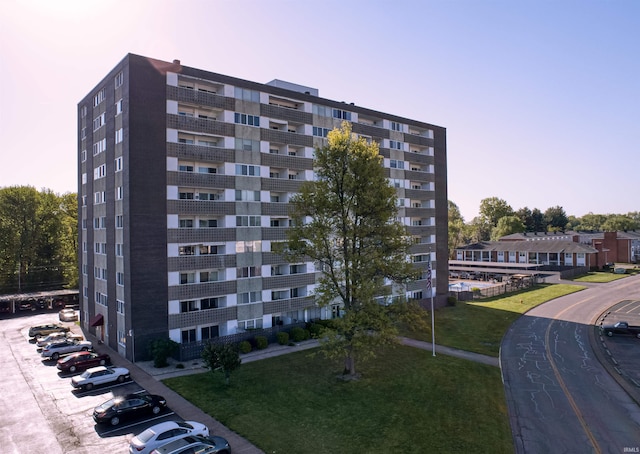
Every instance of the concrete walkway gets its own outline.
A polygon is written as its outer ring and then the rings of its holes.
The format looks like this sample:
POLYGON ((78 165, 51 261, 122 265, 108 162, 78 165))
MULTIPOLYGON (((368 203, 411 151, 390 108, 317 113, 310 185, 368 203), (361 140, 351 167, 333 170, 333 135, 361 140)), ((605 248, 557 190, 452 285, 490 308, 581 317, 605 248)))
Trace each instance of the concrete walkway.
MULTIPOLYGON (((223 437, 229 441, 234 454, 245 454, 264 453, 260 449, 210 416, 187 400, 164 385, 161 380, 186 375, 209 372, 200 359, 182 362, 183 368, 176 368, 178 362, 172 359, 168 360, 170 364, 167 368, 155 368, 152 361, 148 361, 132 363, 104 344, 98 344, 97 338, 91 335, 86 335, 87 339, 93 342, 96 352, 109 354, 115 366, 128 368, 134 380, 150 393, 161 395, 167 399, 168 406, 183 419, 201 422, 209 427, 211 434, 223 437)), ((241 354, 242 364, 314 348, 320 344, 317 340, 308 340, 292 346, 271 344, 266 349, 254 351, 246 354, 241 354)), ((436 345, 436 353, 452 356, 493 366, 499 367, 499 359, 475 353, 467 352, 443 346, 436 345)), ((401 337, 400 342, 404 345, 425 350, 432 351, 432 343, 401 337)))

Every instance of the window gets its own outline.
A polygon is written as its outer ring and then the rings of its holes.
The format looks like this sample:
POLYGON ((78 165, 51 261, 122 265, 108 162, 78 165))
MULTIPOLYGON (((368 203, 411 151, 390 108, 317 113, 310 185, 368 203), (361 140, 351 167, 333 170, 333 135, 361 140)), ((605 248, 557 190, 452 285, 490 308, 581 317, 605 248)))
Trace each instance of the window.
POLYGON ((93 155, 95 156, 106 150, 106 139, 103 139, 93 144, 93 155))
POLYGON ((105 203, 106 201, 106 196, 104 191, 100 191, 102 192, 95 192, 94 195, 94 204, 98 204, 105 203))
POLYGON ((120 72, 116 75, 115 80, 115 88, 120 88, 118 87, 122 86, 124 80, 123 73, 124 72, 120 72))
POLYGON ((254 151, 259 151, 260 146, 259 141, 239 138, 235 138, 235 150, 254 151))
POLYGON ((115 246, 115 255, 121 257, 123 256, 123 244, 121 243, 116 243, 115 246))
POLYGON ((216 308, 224 306, 223 305, 223 301, 224 297, 213 297, 209 298, 205 298, 201 299, 200 304, 201 311, 202 310, 212 309, 216 308))
POLYGON ((180 311, 181 313, 197 311, 199 310, 197 303, 195 300, 188 300, 186 301, 181 301, 180 304, 180 311))
POLYGON ((108 299, 107 295, 99 292, 96 292, 96 303, 101 305, 103 306, 107 306, 108 299))
POLYGON ((214 228, 218 227, 218 221, 215 219, 200 219, 198 224, 199 228, 214 228))
POLYGON ((86 137, 86 127, 83 127, 81 130, 81 139, 83 139, 83 141, 86 137))
POLYGON ((115 227, 118 228, 123 228, 123 215, 116 215, 115 218, 115 227))
POLYGON ((100 227, 100 221, 98 217, 97 217, 93 219, 94 229, 99 229, 100 227))
POLYGON ((115 143, 117 144, 122 142, 123 140, 123 128, 119 128, 121 129, 116 130, 115 135, 115 143))
POLYGON ((392 140, 390 140, 390 147, 391 149, 395 149, 402 150, 404 147, 403 142, 396 141, 392 140))
POLYGON ((94 119, 93 124, 93 131, 95 131, 105 125, 105 113, 102 113, 101 115, 94 119))
POLYGON ((237 268, 237 277, 238 279, 242 278, 259 277, 261 274, 261 268, 259 267, 252 266, 248 267, 245 267, 237 268))
POLYGON ((96 180, 102 178, 106 176, 106 163, 94 168, 94 180, 96 180))
POLYGON ((123 157, 121 156, 115 159, 115 172, 117 172, 122 171, 123 167, 123 157))
POLYGON ((261 300, 261 292, 257 291, 252 292, 240 293, 238 295, 238 304, 246 304, 260 302, 261 300))
POLYGON ((221 251, 225 248, 223 246, 213 245, 200 245, 199 248, 199 255, 214 255, 222 253, 221 251))
POLYGON ((238 227, 255 226, 260 226, 261 224, 261 217, 259 216, 236 216, 236 226, 238 227))
POLYGON ((333 109, 332 116, 335 118, 351 121, 351 112, 349 112, 337 109, 333 109))
POLYGON ((217 168, 213 167, 205 167, 199 166, 198 169, 198 173, 213 174, 217 173, 217 168))
POLYGON ((124 284, 124 273, 120 272, 116 272, 116 281, 117 285, 123 286, 124 284))
POLYGON ((246 101, 256 102, 260 102, 260 97, 259 92, 247 89, 244 89, 239 87, 235 87, 234 91, 234 95, 236 99, 240 99, 246 101))
POLYGON ((182 285, 187 284, 191 284, 195 283, 195 273, 191 272, 192 273, 180 273, 180 284, 182 285))
POLYGON ((83 185, 87 183, 87 175, 86 173, 82 173, 81 180, 83 185))
POLYGON ((117 186, 115 192, 115 199, 118 200, 122 200, 123 198, 123 187, 121 186, 117 186))
POLYGON ((260 317, 259 319, 255 319, 238 321, 238 328, 242 330, 253 329, 257 329, 262 328, 262 320, 260 317))
POLYGON ((200 282, 202 283, 219 281, 219 273, 216 269, 216 271, 201 271, 200 274, 200 282))
POLYGON ((394 131, 402 131, 402 124, 401 124, 397 122, 393 122, 392 120, 391 125, 391 129, 394 131))
POLYGON ((179 199, 186 200, 193 200, 194 198, 194 193, 192 192, 179 192, 179 199))
POLYGON ((322 137, 327 137, 329 130, 326 128, 324 128, 313 126, 313 136, 322 137))
POLYGON ((313 114, 320 115, 318 116, 331 117, 332 115, 332 109, 328 107, 314 104, 312 108, 313 114))
POLYGON ((219 336, 219 330, 218 326, 204 326, 206 327, 201 327, 201 340, 207 340, 215 338, 219 336))
POLYGON ((260 176, 260 166, 241 164, 236 164, 236 175, 256 176, 260 176))
POLYGON ((82 150, 81 155, 81 162, 85 162, 87 158, 87 153, 86 149, 84 150, 82 150))
POLYGON ((179 254, 180 256, 191 255, 195 255, 195 250, 196 247, 192 245, 187 245, 189 246, 180 246, 179 249, 179 254))
POLYGON ((105 90, 103 87, 94 97, 94 107, 98 106, 100 103, 104 101, 105 97, 105 90))
POLYGON ((259 127, 260 125, 260 117, 258 116, 243 114, 239 113, 235 113, 234 119, 236 124, 242 124, 246 125, 259 127))
POLYGON ((80 111, 81 113, 81 117, 84 118, 86 117, 87 113, 87 106, 82 106, 80 111))
POLYGON ((193 219, 180 219, 179 222, 179 227, 182 228, 193 228, 193 219))
POLYGON ((390 160, 390 167, 393 168, 404 169, 404 161, 392 160, 390 160))
POLYGON ((262 243, 259 239, 254 241, 236 241, 236 253, 242 253, 261 252, 261 247, 262 243))
POLYGON ((260 201, 260 191, 239 190, 235 190, 235 200, 238 201, 260 201))
POLYGON ((182 343, 187 343, 196 342, 196 330, 194 329, 188 329, 186 330, 182 330, 181 333, 181 339, 182 343))
POLYGON ((121 99, 117 101, 115 105, 116 107, 116 116, 121 114, 122 112, 123 100, 121 99))

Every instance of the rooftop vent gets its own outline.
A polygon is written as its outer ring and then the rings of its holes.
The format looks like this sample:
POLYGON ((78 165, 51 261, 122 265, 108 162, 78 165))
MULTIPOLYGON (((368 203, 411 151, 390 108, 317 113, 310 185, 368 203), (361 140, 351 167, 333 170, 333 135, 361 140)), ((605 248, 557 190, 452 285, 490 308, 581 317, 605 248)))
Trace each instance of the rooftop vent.
POLYGON ((174 59, 173 62, 175 64, 180 65, 181 63, 179 59, 174 59))

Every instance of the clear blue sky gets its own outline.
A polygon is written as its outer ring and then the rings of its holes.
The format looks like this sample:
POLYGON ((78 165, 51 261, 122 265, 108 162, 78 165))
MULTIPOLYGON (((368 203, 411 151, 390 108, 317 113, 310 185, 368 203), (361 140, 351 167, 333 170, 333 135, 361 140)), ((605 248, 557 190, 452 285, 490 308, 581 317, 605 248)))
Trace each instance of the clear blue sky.
POLYGON ((186 65, 260 82, 277 78, 320 89, 320 96, 424 121, 448 128, 448 195, 469 222, 477 214, 481 199, 498 196, 516 209, 562 206, 568 215, 623 213, 640 209, 640 1, 576 1, 512 0, 481 1, 267 0, 190 1, 6 0, 0 3, 0 135, 1 139, 0 186, 29 185, 61 192, 76 192, 76 104, 129 52, 166 60, 179 59, 186 65))

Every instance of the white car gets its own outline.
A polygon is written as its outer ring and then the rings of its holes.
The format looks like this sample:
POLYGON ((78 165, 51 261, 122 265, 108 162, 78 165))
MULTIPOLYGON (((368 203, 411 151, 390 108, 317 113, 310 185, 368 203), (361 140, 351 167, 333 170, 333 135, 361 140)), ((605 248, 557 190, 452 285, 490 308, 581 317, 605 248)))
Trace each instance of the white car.
POLYGON ((188 435, 192 435, 209 436, 209 428, 203 424, 193 421, 168 421, 153 426, 140 433, 131 440, 129 450, 129 454, 149 454, 153 449, 188 435))
POLYGON ((60 357, 62 355, 74 352, 92 350, 92 343, 88 341, 80 341, 73 339, 65 339, 63 340, 50 343, 43 347, 41 354, 43 358, 50 358, 53 360, 57 361, 60 357))
POLYGON ((84 339, 81 335, 77 335, 70 332, 65 333, 63 332, 58 333, 53 333, 47 336, 36 338, 36 343, 37 347, 43 347, 50 343, 53 343, 58 341, 62 341, 66 339, 73 339, 81 341, 84 339))
POLYGON ((71 383, 74 388, 78 388, 89 391, 95 386, 101 385, 114 382, 122 383, 126 380, 130 379, 130 373, 128 369, 119 367, 98 366, 93 368, 88 369, 78 376, 72 378, 71 383))
POLYGON ((77 321, 78 319, 78 315, 76 311, 74 309, 70 308, 65 308, 60 311, 59 312, 59 320, 62 321, 77 321))

